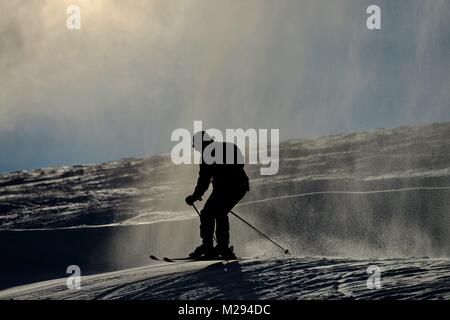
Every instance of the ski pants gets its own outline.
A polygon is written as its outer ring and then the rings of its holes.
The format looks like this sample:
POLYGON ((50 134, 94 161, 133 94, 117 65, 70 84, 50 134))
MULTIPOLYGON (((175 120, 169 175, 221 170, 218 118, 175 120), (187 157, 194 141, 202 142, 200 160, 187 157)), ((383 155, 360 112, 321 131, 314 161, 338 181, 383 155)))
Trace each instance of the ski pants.
POLYGON ((204 245, 213 246, 213 240, 214 230, 216 226, 216 235, 217 245, 220 247, 229 247, 229 226, 228 213, 245 195, 247 191, 245 190, 213 190, 200 213, 200 235, 204 245))

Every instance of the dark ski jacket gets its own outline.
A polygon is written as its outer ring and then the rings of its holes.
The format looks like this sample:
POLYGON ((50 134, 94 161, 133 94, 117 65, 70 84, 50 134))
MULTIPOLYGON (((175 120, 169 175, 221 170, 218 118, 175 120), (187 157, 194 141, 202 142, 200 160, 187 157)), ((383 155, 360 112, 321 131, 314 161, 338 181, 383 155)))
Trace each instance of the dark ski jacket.
MULTIPOLYGON (((200 199, 209 187, 210 182, 212 182, 214 191, 227 192, 236 192, 249 191, 249 180, 245 172, 242 154, 237 146, 232 143, 213 141, 215 151, 216 149, 222 147, 223 153, 223 160, 220 164, 215 162, 211 164, 206 163, 203 156, 200 165, 199 175, 193 195, 195 199, 200 199), (232 164, 226 163, 227 151, 231 160, 231 155, 228 153, 233 149, 234 158, 232 164)), ((215 152, 210 153, 214 156, 215 152)))

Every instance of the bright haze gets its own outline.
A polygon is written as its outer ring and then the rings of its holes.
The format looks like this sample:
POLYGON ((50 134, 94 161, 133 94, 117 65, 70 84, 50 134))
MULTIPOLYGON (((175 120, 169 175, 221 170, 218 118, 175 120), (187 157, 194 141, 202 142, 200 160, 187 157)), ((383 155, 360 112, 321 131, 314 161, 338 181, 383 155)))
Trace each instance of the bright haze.
POLYGON ((132 156, 165 153, 171 150, 170 133, 177 128, 192 128, 193 120, 203 120, 205 126, 219 128, 279 128, 282 140, 385 127, 450 120, 450 36, 450 1, 443 0, 376 1, 382 11, 382 30, 366 29, 368 1, 233 0, 207 1, 155 0, 149 1, 89 0, 0 0, 0 172, 62 164, 90 163, 132 156), (68 4, 78 4, 81 8, 81 30, 71 31, 66 28, 68 4))

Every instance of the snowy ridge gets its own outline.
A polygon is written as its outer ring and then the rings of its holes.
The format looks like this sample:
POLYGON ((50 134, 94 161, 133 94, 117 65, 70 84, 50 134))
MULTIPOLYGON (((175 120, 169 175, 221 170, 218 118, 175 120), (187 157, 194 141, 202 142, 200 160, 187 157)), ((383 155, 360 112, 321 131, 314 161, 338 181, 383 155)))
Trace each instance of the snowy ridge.
POLYGON ((184 263, 162 264, 156 263, 149 266, 102 274, 82 277, 81 290, 69 290, 66 286, 66 278, 58 279, 10 289, 0 292, 0 299, 152 299, 385 299, 450 299, 450 262, 445 260, 413 259, 390 259, 374 261, 345 259, 307 258, 286 258, 259 260, 253 259, 231 263, 204 261, 184 263), (381 269, 381 289, 371 289, 367 287, 367 267, 375 264, 381 269))
MULTIPOLYGON (((174 166, 168 156, 154 156, 146 158, 131 158, 97 164, 54 167, 0 174, 0 230, 54 228, 95 225, 109 225, 150 222, 190 217, 183 200, 186 194, 192 193, 192 183, 196 180, 197 166, 174 166)), ((337 135, 306 140, 291 140, 280 144, 280 170, 276 176, 260 176, 258 165, 248 165, 246 169, 251 179, 251 192, 244 201, 250 202, 268 198, 310 192, 323 192, 334 190, 360 191, 412 187, 436 187, 450 184, 450 132, 450 123, 423 126, 383 129, 359 133, 337 135)))

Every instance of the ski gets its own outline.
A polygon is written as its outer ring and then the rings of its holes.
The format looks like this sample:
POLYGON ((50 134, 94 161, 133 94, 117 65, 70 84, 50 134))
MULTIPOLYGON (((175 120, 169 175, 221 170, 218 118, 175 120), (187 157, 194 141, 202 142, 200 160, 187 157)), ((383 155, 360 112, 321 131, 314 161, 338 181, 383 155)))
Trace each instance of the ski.
POLYGON ((163 261, 171 263, 176 262, 180 262, 184 261, 187 262, 206 261, 238 261, 243 259, 241 258, 239 258, 237 257, 233 259, 226 259, 218 257, 214 258, 201 258, 203 257, 197 258, 186 257, 182 258, 173 258, 165 257, 164 256, 163 261))
POLYGON ((218 257, 216 258, 194 258, 190 257, 174 258, 165 257, 161 258, 158 257, 153 255, 148 255, 151 260, 159 261, 163 261, 168 263, 183 262, 207 261, 239 261, 244 259, 238 257, 233 259, 226 259, 218 257))
POLYGON ((149 258, 152 260, 159 261, 172 262, 188 260, 186 261, 193 260, 195 259, 189 257, 181 258, 171 258, 165 257, 161 258, 154 255, 149 255, 149 258))
POLYGON ((149 255, 149 257, 151 260, 160 261, 164 261, 162 259, 158 258, 158 257, 153 255, 149 255))
POLYGON ((149 255, 149 257, 151 260, 158 261, 172 262, 185 261, 190 261, 192 260, 195 261, 199 259, 194 259, 189 257, 179 258, 171 258, 165 257, 161 258, 154 255, 149 255))
POLYGON ((177 258, 173 258, 165 257, 164 256, 163 261, 168 262, 185 261, 190 261, 195 259, 189 258, 191 257, 177 258))

